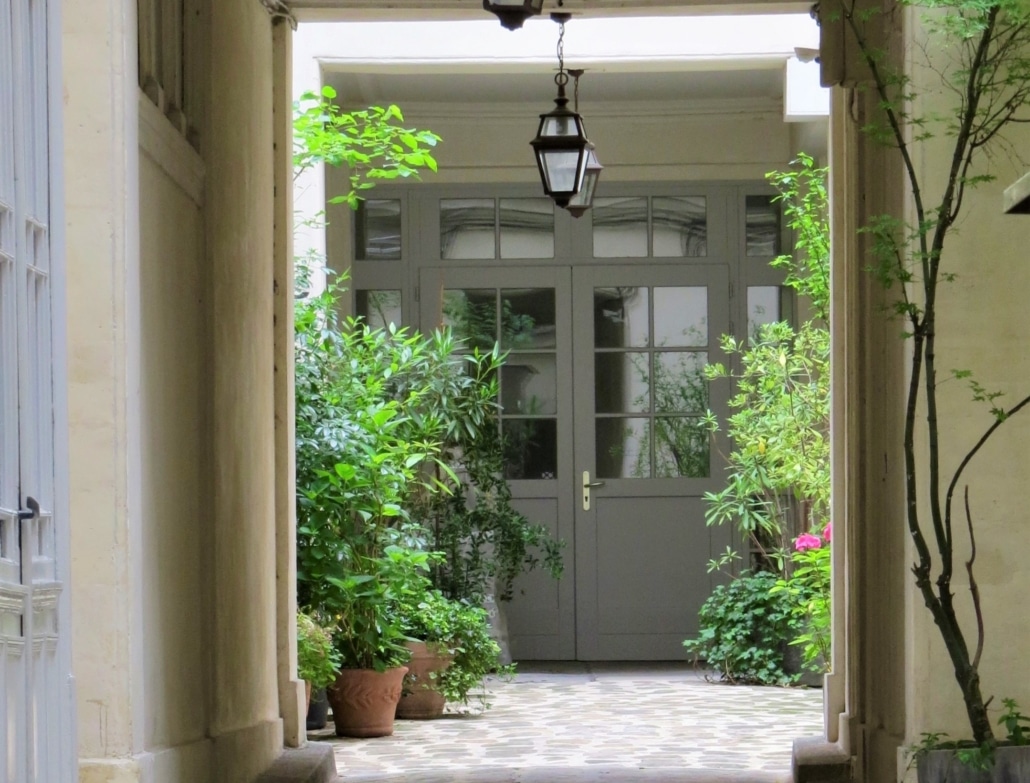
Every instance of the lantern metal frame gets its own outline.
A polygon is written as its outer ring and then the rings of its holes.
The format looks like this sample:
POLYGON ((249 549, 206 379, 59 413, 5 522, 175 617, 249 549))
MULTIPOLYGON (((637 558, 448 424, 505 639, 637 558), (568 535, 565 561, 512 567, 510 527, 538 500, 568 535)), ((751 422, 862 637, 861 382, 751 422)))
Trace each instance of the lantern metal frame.
POLYGON ((522 0, 517 4, 505 3, 488 0, 483 0, 483 8, 497 16, 504 28, 513 31, 521 28, 527 19, 541 14, 544 0, 522 0))
POLYGON ((587 137, 582 117, 575 111, 568 108, 568 99, 565 88, 570 78, 564 67, 564 25, 572 16, 566 13, 552 13, 551 18, 559 24, 560 29, 557 49, 559 68, 554 80, 558 89, 554 110, 541 115, 536 137, 531 141, 545 194, 552 198, 558 206, 565 207, 583 186, 590 143, 587 137), (555 174, 550 165, 560 156, 565 157, 575 154, 576 160, 570 188, 555 188, 555 174), (551 132, 558 128, 563 129, 561 133, 551 132))

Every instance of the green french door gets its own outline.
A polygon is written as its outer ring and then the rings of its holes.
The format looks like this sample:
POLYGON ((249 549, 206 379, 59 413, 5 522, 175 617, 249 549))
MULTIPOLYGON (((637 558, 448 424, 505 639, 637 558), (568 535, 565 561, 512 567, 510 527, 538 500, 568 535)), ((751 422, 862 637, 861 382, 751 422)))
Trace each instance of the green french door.
POLYGON ((491 346, 496 339, 509 354, 500 378, 501 427, 512 445, 505 467, 518 510, 567 541, 565 578, 557 582, 538 572, 522 579, 507 613, 513 656, 518 659, 667 660, 683 658, 682 640, 696 631, 697 610, 713 587, 705 563, 729 543, 728 530, 705 527, 701 494, 717 487, 717 449, 713 447, 700 418, 708 408, 724 411, 726 391, 712 390, 702 374, 707 361, 723 361, 718 337, 729 330, 728 273, 725 265, 640 265, 624 266, 477 268, 447 267, 422 269, 419 282, 423 329, 447 322, 472 345, 491 346))
POLYGON ((505 470, 517 509, 536 524, 546 525, 554 535, 566 541, 565 577, 557 582, 541 572, 531 572, 516 583, 516 595, 506 611, 513 656, 517 659, 567 660, 577 658, 574 563, 575 542, 573 497, 575 490, 572 432, 573 418, 571 271, 570 267, 501 268, 449 268, 423 269, 420 276, 420 298, 423 330, 447 323, 471 346, 489 350, 496 340, 509 353, 499 379, 502 430, 512 448, 507 455, 505 470))
POLYGON ((573 270, 573 445, 577 487, 575 502, 576 657, 583 660, 673 660, 683 658, 682 640, 697 632, 697 612, 713 587, 706 563, 730 543, 729 530, 705 525, 702 493, 719 488, 719 450, 703 424, 705 411, 725 412, 726 387, 706 381, 703 368, 710 362, 725 362, 718 340, 729 330, 728 273, 726 265, 687 264, 674 266, 588 266, 573 270))

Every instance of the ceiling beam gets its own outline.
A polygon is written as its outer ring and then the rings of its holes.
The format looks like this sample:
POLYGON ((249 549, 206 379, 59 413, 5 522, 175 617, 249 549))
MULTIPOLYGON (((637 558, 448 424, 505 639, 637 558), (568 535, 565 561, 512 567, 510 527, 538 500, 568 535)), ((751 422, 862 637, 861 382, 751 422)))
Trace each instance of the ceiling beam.
MULTIPOLYGON (((300 21, 314 22, 445 20, 480 19, 486 14, 478 0, 290 0, 289 5, 300 21)), ((672 15, 722 15, 756 13, 807 13, 812 5, 811 0, 751 0, 745 3, 738 0, 564 0, 563 10, 585 17, 672 15)), ((548 0, 544 10, 545 14, 558 9, 557 0, 548 0)))

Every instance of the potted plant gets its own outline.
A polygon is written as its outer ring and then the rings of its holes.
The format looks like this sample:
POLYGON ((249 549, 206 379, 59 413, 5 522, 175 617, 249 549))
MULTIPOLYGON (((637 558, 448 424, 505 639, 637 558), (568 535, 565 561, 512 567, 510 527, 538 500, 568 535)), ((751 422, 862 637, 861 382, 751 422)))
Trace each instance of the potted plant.
POLYGON ((407 645, 411 653, 402 696, 397 708, 397 717, 404 719, 431 719, 443 714, 446 699, 440 688, 440 675, 452 664, 454 657, 455 617, 457 605, 437 590, 429 589, 427 579, 427 591, 400 602, 394 607, 400 624, 409 638, 407 645))
POLYGON ((401 602, 397 608, 401 625, 414 641, 409 642, 412 652, 404 693, 398 708, 398 718, 430 718, 440 716, 447 702, 469 708, 473 702, 484 708, 488 706, 486 695, 480 688, 488 673, 503 677, 511 675, 512 667, 500 664, 500 647, 491 635, 489 620, 485 609, 462 600, 449 599, 440 590, 431 589, 413 601, 401 602))
POLYGON ((1006 405, 966 369, 942 370, 942 357, 948 356, 946 293, 940 284, 988 273, 978 248, 965 258, 952 250, 955 229, 968 221, 969 190, 995 179, 986 165, 993 152, 1006 149, 1006 133, 1017 123, 1026 123, 1030 101, 1030 6, 1007 0, 958 0, 912 3, 925 11, 918 24, 937 41, 914 48, 902 66, 889 58, 884 35, 895 28, 895 20, 850 0, 846 0, 835 11, 862 62, 864 87, 875 97, 877 114, 864 129, 896 151, 906 180, 907 216, 880 215, 866 229, 874 274, 896 295, 889 306, 898 317, 910 346, 902 447, 905 473, 905 523, 914 549, 914 585, 942 638, 963 702, 972 739, 944 745, 942 733, 927 733, 916 754, 920 781, 1025 781, 1030 773, 1030 746, 1019 706, 1007 699, 1000 719, 991 719, 980 678, 985 622, 975 568, 977 553, 974 518, 965 470, 1004 424, 1030 405, 1030 396, 1006 405), (989 411, 983 430, 959 442, 952 425, 969 414, 958 411, 943 378, 947 375, 969 384, 969 398, 989 411), (956 573, 966 572, 975 631, 970 634, 953 590, 956 573), (1005 741, 1016 747, 1000 749, 995 724, 1004 726, 1005 741), (941 152, 942 166, 922 154, 933 147, 941 152), (1024 757, 1010 766, 1010 755, 1024 757))
POLYGON ((340 661, 339 656, 334 647, 331 630, 319 623, 312 615, 302 611, 297 613, 297 640, 298 676, 305 682, 306 700, 306 712, 310 707, 312 690, 321 690, 335 680, 340 661))

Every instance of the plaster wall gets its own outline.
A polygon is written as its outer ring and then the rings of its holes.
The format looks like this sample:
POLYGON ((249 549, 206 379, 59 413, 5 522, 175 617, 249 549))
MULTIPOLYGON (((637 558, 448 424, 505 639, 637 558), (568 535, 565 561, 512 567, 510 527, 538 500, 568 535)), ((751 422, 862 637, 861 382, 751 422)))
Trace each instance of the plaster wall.
POLYGON ((243 0, 192 5, 205 34, 190 40, 197 74, 194 149, 137 88, 135 0, 70 4, 63 15, 67 242, 73 665, 77 685, 80 781, 251 782, 282 750, 277 661, 273 381, 273 196, 272 25, 262 6, 243 0))
MULTIPOLYGON (((939 296, 938 364, 942 475, 947 483, 960 461, 993 420, 986 403, 974 402, 967 381, 949 380, 953 369, 969 370, 987 390, 1004 392, 996 404, 1007 409, 1030 393, 1030 354, 1026 350, 1026 295, 1030 288, 1030 268, 1024 251, 1030 238, 1030 219, 1002 213, 1002 191, 1026 171, 1017 157, 1002 150, 991 161, 982 161, 970 174, 990 174, 997 179, 967 192, 958 224, 952 231, 942 256, 942 268, 959 276, 953 283, 942 283, 939 296)), ((1025 553, 1030 550, 1030 526, 1026 525, 1027 479, 1030 475, 1030 414, 1025 411, 1006 422, 966 471, 956 494, 956 568, 952 586, 970 649, 976 646, 975 624, 965 566, 970 550, 961 498, 963 487, 968 484, 977 545, 975 573, 982 598, 987 638, 980 669, 984 698, 994 697, 990 712, 997 716, 1002 698, 1013 697, 1025 709, 1030 703, 1030 685, 1025 676, 1025 651, 1030 645, 1030 624, 1017 598, 1030 590, 1030 575, 1025 566, 1025 553)), ((970 734, 961 696, 939 633, 909 578, 908 613, 912 627, 909 651, 909 739, 917 740, 923 731, 945 731, 959 738, 970 734)), ((920 147, 916 164, 930 198, 938 202, 951 156, 949 139, 940 137, 920 147)), ((917 58, 912 64, 914 76, 933 88, 922 89, 914 111, 949 111, 953 104, 917 58)), ((1018 126, 1005 134, 1010 150, 1026 149, 1030 134, 1018 126)), ((923 440, 920 455, 925 466, 929 450, 923 440)), ((926 36, 912 17, 917 37, 926 36)), ((926 519, 926 494, 921 499, 926 519)))
MULTIPOLYGON (((209 362, 207 343, 209 305, 205 280, 204 227, 202 209, 145 150, 141 150, 140 161, 141 482, 143 654, 144 701, 160 708, 144 710, 144 746, 159 757, 159 769, 171 764, 186 765, 195 781, 209 780, 210 745, 206 736, 212 706, 209 697, 211 619, 208 517, 204 509, 211 490, 206 469, 209 457, 208 408, 205 379, 209 362)), ((179 138, 185 156, 193 151, 179 138)), ((157 780, 174 780, 167 771, 157 780)), ((165 165, 174 166, 177 161, 165 159, 165 165)))

